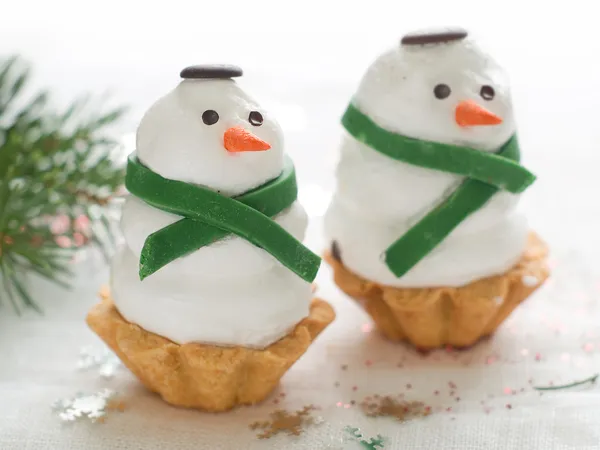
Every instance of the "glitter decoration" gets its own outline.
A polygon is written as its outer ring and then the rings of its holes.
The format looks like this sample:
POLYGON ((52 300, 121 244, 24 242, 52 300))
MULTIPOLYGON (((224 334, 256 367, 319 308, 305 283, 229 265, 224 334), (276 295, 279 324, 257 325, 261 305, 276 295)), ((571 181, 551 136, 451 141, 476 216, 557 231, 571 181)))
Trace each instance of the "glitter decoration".
POLYGON ((367 333, 371 332, 373 327, 372 324, 368 323, 366 323, 361 326, 361 330, 363 333, 367 333))
POLYGON ((314 417, 311 413, 318 409, 312 404, 303 407, 301 410, 291 413, 285 410, 277 410, 270 414, 269 420, 252 422, 248 427, 252 430, 264 430, 256 436, 260 439, 267 439, 284 432, 290 435, 298 436, 304 431, 304 427, 321 424, 324 420, 320 417, 314 417))
POLYGON ((386 439, 382 436, 378 435, 374 438, 372 437, 367 441, 360 429, 354 427, 348 426, 343 429, 349 436, 350 440, 360 443, 362 449, 368 450, 372 450, 383 449, 385 444, 386 439))
POLYGON ((90 346, 80 348, 80 356, 76 366, 80 370, 98 369, 98 373, 105 378, 112 378, 115 374, 118 368, 122 366, 120 359, 107 347, 105 347, 100 351, 96 351, 90 346))
POLYGON ((423 402, 402 400, 401 396, 394 397, 390 396, 375 396, 371 397, 367 397, 360 403, 360 407, 364 414, 369 417, 392 417, 401 423, 414 418, 428 416, 431 410, 427 408, 423 402))
POLYGON ((73 422, 83 419, 88 419, 92 422, 104 422, 108 412, 116 410, 122 412, 125 410, 125 403, 117 399, 114 391, 108 389, 104 389, 96 393, 90 394, 77 393, 74 397, 57 400, 52 406, 53 410, 62 422, 73 422))
POLYGON ((524 275, 521 280, 523 285, 524 285, 528 287, 533 287, 538 285, 539 281, 537 277, 530 275, 524 275))
POLYGON ((600 376, 600 374, 596 374, 592 376, 583 380, 577 381, 564 385, 554 386, 552 382, 549 386, 542 387, 538 386, 534 386, 534 389, 540 391, 544 391, 557 390, 566 389, 586 384, 595 384, 597 380, 600 376))

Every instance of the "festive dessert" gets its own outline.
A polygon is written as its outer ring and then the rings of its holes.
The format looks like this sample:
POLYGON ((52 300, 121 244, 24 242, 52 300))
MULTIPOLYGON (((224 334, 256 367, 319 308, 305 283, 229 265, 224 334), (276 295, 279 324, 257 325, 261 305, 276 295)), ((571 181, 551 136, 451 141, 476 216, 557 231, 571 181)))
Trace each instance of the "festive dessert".
POLYGON ((519 197, 536 179, 520 162, 520 153, 507 78, 503 70, 461 29, 443 29, 411 33, 403 37, 400 44, 379 57, 368 70, 342 119, 347 134, 343 140, 337 172, 337 188, 325 218, 325 231, 330 247, 325 257, 332 266, 336 283, 349 295, 359 300, 384 335, 393 340, 407 340, 423 350, 446 345, 466 347, 494 331, 513 309, 543 283, 549 274, 546 262, 547 247, 529 227, 525 218, 517 209, 519 197))
POLYGON ((110 346, 142 383, 174 405, 217 411, 261 401, 274 389, 282 375, 306 350, 319 333, 334 319, 334 310, 324 301, 312 298, 312 284, 321 259, 301 244, 307 224, 306 212, 296 200, 297 188, 293 163, 284 153, 282 132, 277 122, 240 88, 233 78, 243 75, 241 69, 233 66, 192 66, 181 71, 182 83, 152 106, 141 121, 137 133, 136 151, 128 158, 126 187, 131 194, 123 206, 121 224, 126 244, 120 248, 112 264, 110 290, 102 294, 103 300, 88 313, 87 323, 110 346))

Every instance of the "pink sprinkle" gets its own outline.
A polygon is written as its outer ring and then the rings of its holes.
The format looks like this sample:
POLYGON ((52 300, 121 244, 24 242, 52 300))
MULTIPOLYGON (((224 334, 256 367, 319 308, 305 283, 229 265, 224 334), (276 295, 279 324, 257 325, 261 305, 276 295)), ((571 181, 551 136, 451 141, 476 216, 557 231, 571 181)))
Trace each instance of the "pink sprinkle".
POLYGON ((527 356, 529 354, 529 350, 525 348, 523 348, 520 352, 522 356, 527 356))
POLYGON ((349 404, 344 404, 344 408, 347 409, 348 409, 352 406, 349 404))
POLYGON ((506 408, 510 410, 511 408, 512 410, 512 405, 510 404, 506 404, 506 408))
POLYGON ((583 350, 588 353, 593 351, 594 349, 594 345, 591 343, 587 343, 583 346, 583 350))
POLYGON ((372 331, 372 325, 370 323, 366 323, 361 326, 361 331, 364 333, 368 333, 372 331))
POLYGON ((366 366, 370 366, 374 363, 370 360, 366 360, 365 363, 366 366))
POLYGON ((485 414, 489 414, 491 412, 492 408, 488 407, 485 407, 484 410, 485 414))
POLYGON ((529 380, 528 378, 528 382, 530 385, 533 384, 533 380, 531 377, 529 380))
POLYGON ((453 352, 453 348, 450 344, 446 345, 445 349, 447 353, 451 353, 453 352))
POLYGON ((452 407, 450 407, 446 408, 447 413, 448 412, 451 412, 452 411, 452 407))
POLYGON ((281 397, 285 397, 286 395, 286 393, 284 392, 282 392, 278 395, 281 397))
POLYGON ((358 388, 356 385, 352 387, 352 389, 353 391, 357 391, 358 389, 358 388))
POLYGON ((63 248, 70 248, 72 243, 71 244, 71 240, 66 236, 56 236, 55 239, 56 244, 60 247, 63 248))
POLYGON ((408 383, 406 386, 407 389, 412 389, 412 384, 408 383))
POLYGON ((505 395, 506 393, 507 395, 512 393, 512 389, 509 387, 505 387, 503 391, 504 391, 505 395))
POLYGON ((535 356, 535 361, 539 361, 538 362, 542 360, 542 355, 540 353, 536 353, 535 356))
POLYGON ((425 412, 428 413, 430 413, 432 409, 431 406, 426 406, 425 408, 425 412))
POLYGON ((488 365, 492 364, 497 360, 495 356, 488 356, 485 361, 485 364, 488 365))
POLYGON ((449 381, 448 384, 451 389, 456 389, 457 387, 457 386, 453 381, 449 381))
POLYGON ((339 401, 336 403, 337 408, 338 407, 342 407, 343 405, 343 403, 339 401))

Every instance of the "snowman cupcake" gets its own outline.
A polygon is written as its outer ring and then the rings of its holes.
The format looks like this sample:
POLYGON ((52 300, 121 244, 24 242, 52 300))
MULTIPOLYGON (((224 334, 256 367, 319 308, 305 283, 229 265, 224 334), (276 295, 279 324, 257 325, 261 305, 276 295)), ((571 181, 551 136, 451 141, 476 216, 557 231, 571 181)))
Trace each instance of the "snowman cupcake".
POLYGON ((520 155, 507 78, 502 69, 461 28, 411 33, 403 37, 400 44, 378 58, 367 71, 342 120, 347 133, 343 140, 337 174, 337 188, 325 218, 325 232, 331 247, 325 257, 332 267, 336 283, 349 295, 359 300, 385 336, 392 340, 407 340, 423 350, 446 345, 465 347, 492 333, 516 306, 540 286, 549 275, 546 261, 547 247, 528 226, 525 218, 517 209, 518 197, 535 181, 535 176, 519 163, 520 155))
POLYGON ((277 122, 231 79, 242 75, 241 69, 233 66, 192 66, 181 71, 182 83, 152 106, 138 125, 136 150, 128 159, 126 185, 131 195, 123 206, 121 226, 125 239, 112 264, 110 290, 88 315, 87 323, 110 346, 141 382, 171 404, 220 412, 236 405, 257 403, 269 395, 288 368, 305 352, 313 340, 334 318, 334 312, 326 302, 312 299, 312 284, 321 260, 302 244, 308 216, 298 201, 294 165, 284 153, 282 132, 277 122))

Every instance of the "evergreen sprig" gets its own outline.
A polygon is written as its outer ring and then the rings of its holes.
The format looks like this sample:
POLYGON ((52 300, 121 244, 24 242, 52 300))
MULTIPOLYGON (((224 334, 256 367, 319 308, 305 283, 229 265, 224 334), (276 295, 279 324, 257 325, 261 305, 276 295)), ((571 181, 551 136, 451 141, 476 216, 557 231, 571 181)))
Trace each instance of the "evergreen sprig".
POLYGON ((87 98, 75 101, 64 111, 58 112, 49 108, 49 93, 43 90, 30 97, 25 94, 31 70, 18 56, 0 62, 0 301, 8 301, 19 312, 19 304, 39 310, 27 287, 24 277, 27 273, 33 273, 67 287, 71 275, 70 262, 75 251, 84 245, 96 245, 106 254, 112 245, 110 225, 105 208, 121 186, 124 178, 124 170, 112 157, 118 143, 110 137, 110 127, 122 117, 124 109, 118 108, 102 113, 94 113, 87 98))

